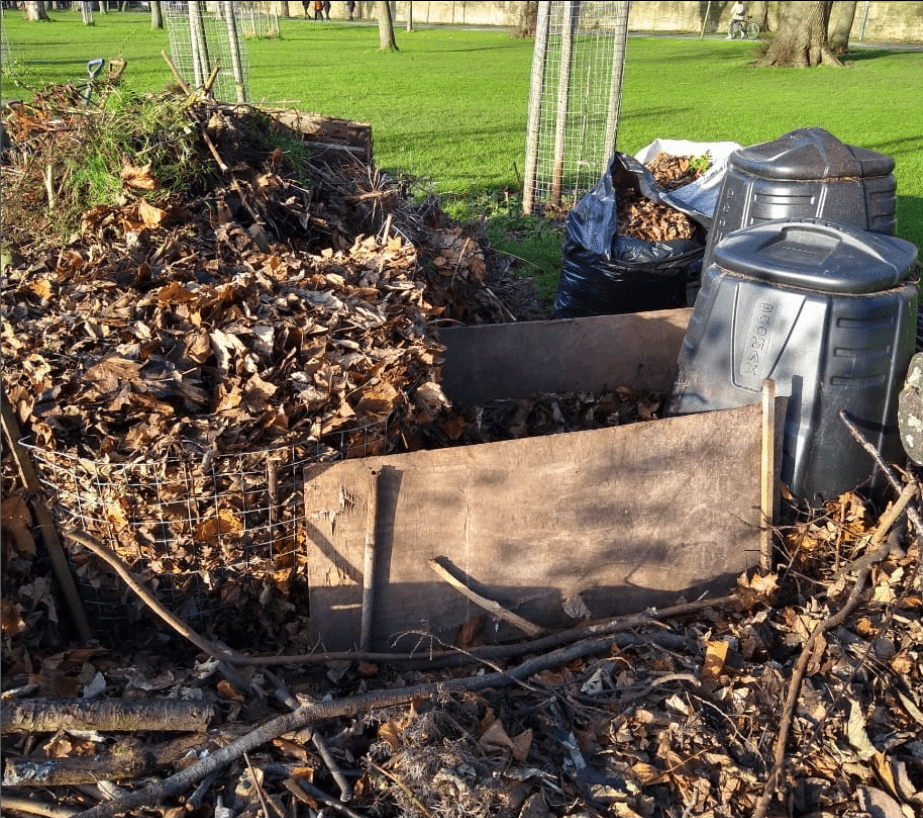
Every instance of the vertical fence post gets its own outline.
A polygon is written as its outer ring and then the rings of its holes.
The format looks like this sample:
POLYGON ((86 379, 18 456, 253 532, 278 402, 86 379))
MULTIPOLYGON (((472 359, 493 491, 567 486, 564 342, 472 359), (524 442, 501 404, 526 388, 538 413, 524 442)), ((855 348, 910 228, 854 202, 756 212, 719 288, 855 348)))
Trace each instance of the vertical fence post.
POLYGON ((526 141, 526 152, 524 168, 523 213, 530 214, 533 209, 537 165, 538 139, 542 108, 542 98, 550 21, 550 0, 541 0, 538 4, 537 23, 530 84, 530 92, 526 141))
POLYGON ((610 155, 615 152, 620 111, 622 83, 627 39, 629 8, 631 3, 627 1, 618 3, 614 35, 612 72, 606 129, 603 147, 602 167, 607 169, 610 155))
POLYGON ((564 12, 561 36, 561 47, 555 131, 554 152, 551 191, 551 204, 556 207, 561 207, 561 192, 564 164, 567 120, 570 85, 571 61, 575 20, 579 12, 580 3, 569 1, 564 3, 564 12))

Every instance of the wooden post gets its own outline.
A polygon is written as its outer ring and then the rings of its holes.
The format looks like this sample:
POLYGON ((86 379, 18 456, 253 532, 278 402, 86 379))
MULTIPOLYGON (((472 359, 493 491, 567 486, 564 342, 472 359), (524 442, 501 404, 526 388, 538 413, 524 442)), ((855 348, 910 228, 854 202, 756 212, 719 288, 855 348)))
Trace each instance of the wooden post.
POLYGON ((364 555, 363 584, 359 650, 367 653, 371 647, 371 634, 374 615, 374 589, 376 554, 376 530, 378 503, 379 472, 374 470, 370 474, 367 504, 366 533, 364 555))
POLYGON ((239 33, 237 29, 233 5, 230 1, 224 3, 227 24, 233 75, 235 83, 236 94, 238 103, 245 103, 247 100, 240 52, 239 33))
POLYGON ((608 166, 610 156, 616 149, 618 125, 620 112, 621 90, 627 40, 628 20, 630 2, 619 2, 617 9, 617 24, 614 33, 612 75, 611 80, 606 130, 603 148, 602 166, 604 171, 608 166))
POLYGON ((556 207, 561 207, 561 192, 565 155, 566 132, 570 85, 571 63, 575 19, 579 14, 580 2, 564 2, 561 41, 561 48, 558 81, 553 165, 550 201, 556 207))
POLYGON ((538 3, 538 13, 530 85, 530 92, 526 142, 526 152, 524 168, 523 195, 523 212, 530 215, 533 211, 536 178, 539 130, 542 110, 542 93, 544 81, 547 52, 548 35, 550 26, 550 0, 543 0, 538 3))
POLYGON ((761 527, 760 546, 761 568, 765 571, 770 571, 772 566, 772 528, 774 519, 775 429, 775 383, 771 378, 763 381, 762 400, 763 404, 762 423, 761 471, 761 527))

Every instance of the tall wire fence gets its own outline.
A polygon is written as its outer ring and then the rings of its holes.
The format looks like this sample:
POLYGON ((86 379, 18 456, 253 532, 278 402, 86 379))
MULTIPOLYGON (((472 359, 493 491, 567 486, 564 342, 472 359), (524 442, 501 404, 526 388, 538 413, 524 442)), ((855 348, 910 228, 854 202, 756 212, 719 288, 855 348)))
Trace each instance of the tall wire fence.
POLYGON ((246 102, 249 98, 249 60, 244 36, 270 36, 273 25, 278 35, 278 17, 263 10, 263 4, 252 2, 166 2, 162 7, 173 65, 191 88, 203 88, 216 71, 210 92, 217 99, 225 101, 246 102))
POLYGON ((598 181, 615 147, 620 109, 622 77, 627 39, 629 2, 546 2, 539 3, 531 81, 524 178, 524 210, 528 213, 540 212, 545 207, 570 207, 598 181))

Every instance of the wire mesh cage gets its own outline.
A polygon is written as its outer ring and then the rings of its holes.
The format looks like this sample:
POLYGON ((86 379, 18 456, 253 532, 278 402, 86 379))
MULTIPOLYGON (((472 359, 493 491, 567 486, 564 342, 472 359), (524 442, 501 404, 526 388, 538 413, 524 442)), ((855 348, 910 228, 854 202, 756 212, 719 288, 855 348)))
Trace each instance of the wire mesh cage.
MULTIPOLYGON (((270 16, 252 7, 260 4, 237 2, 198 2, 169 2, 163 4, 163 13, 173 64, 189 86, 195 88, 203 88, 213 72, 218 71, 210 90, 215 99, 243 103, 249 99, 249 60, 246 44, 241 38, 241 26, 245 24, 245 32, 257 26, 264 32, 268 30, 270 16)), ((278 32, 278 19, 275 23, 278 32)))
POLYGON ((524 181, 524 211, 535 214, 548 206, 559 208, 571 206, 599 180, 615 147, 620 106, 622 77, 628 26, 629 2, 541 2, 539 8, 531 81, 524 181))
MULTIPOLYGON (((288 640, 271 626, 271 598, 275 595, 287 611, 297 606, 305 620, 310 612, 306 571, 312 512, 305 506, 305 469, 339 460, 389 453, 388 421, 337 431, 320 440, 255 451, 221 453, 181 451, 158 461, 113 462, 102 456, 93 459, 27 444, 42 483, 53 502, 57 525, 64 531, 76 530, 88 535, 115 553, 173 615, 191 624, 206 618, 217 634, 235 618, 261 611, 263 630, 285 644, 288 640)), ((148 609, 82 548, 73 548, 69 554, 81 599, 94 629, 117 643, 139 635, 138 624, 154 622, 148 609)))

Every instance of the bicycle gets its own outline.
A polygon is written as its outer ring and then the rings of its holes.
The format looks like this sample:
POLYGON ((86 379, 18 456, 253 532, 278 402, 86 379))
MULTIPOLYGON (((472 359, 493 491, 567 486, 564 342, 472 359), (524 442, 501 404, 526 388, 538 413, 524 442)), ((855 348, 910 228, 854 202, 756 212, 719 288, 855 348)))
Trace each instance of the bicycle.
POLYGON ((743 20, 732 20, 729 25, 728 32, 729 39, 741 39, 745 38, 754 40, 759 38, 761 29, 759 23, 752 21, 750 17, 746 17, 746 22, 743 20))

